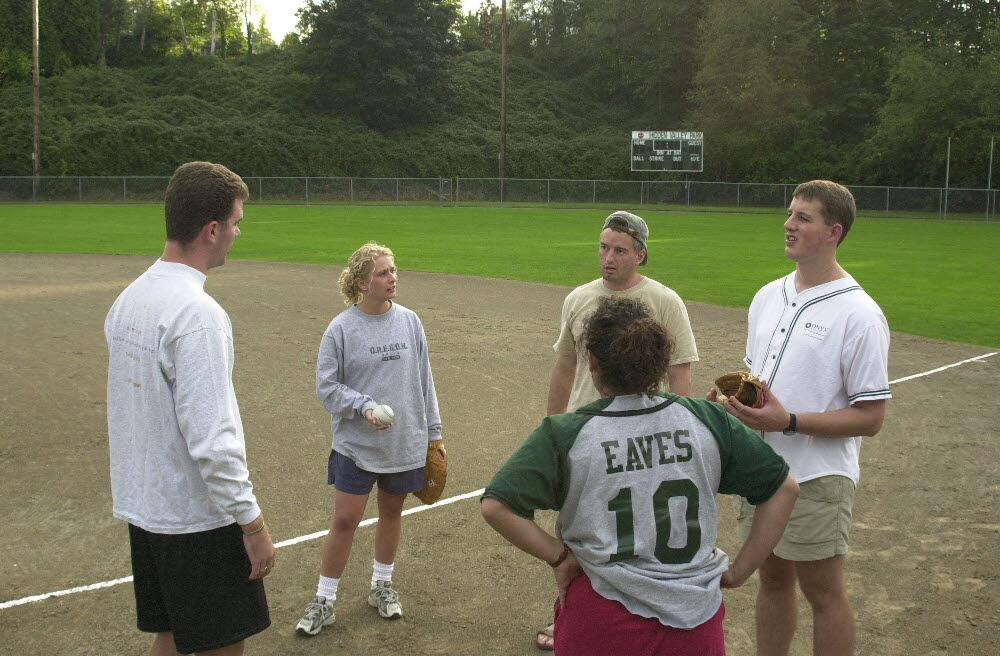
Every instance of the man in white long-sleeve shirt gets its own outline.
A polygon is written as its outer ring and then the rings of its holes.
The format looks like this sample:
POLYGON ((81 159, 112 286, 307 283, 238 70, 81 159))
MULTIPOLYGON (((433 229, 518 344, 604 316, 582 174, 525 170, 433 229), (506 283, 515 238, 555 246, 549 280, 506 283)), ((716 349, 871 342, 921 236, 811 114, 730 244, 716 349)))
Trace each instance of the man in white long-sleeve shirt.
POLYGON ((179 166, 167 186, 165 205, 167 239, 162 257, 120 294, 106 318, 105 333, 109 349, 108 420, 114 516, 129 523, 138 629, 157 634, 149 654, 166 655, 189 653, 242 654, 245 639, 268 628, 270 621, 262 580, 274 566, 274 548, 249 480, 243 430, 232 381, 234 354, 232 327, 227 313, 203 290, 208 270, 221 265, 239 232, 248 189, 240 177, 220 164, 192 162, 179 166))

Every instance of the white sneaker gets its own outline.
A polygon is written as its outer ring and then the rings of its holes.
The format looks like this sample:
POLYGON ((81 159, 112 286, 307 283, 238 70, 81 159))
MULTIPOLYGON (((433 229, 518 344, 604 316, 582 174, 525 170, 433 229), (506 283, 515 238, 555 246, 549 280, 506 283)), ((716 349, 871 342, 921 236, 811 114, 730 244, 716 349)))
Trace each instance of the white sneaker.
POLYGON ((326 597, 316 596, 313 601, 308 604, 304 615, 298 623, 296 627, 296 631, 299 635, 308 636, 313 636, 319 633, 323 626, 331 624, 335 621, 335 616, 332 605, 326 603, 326 597))
POLYGON ((392 587, 390 581, 378 581, 375 587, 371 588, 368 600, 369 605, 378 609, 379 613, 383 618, 390 619, 397 619, 403 616, 402 606, 399 602, 398 594, 392 587))

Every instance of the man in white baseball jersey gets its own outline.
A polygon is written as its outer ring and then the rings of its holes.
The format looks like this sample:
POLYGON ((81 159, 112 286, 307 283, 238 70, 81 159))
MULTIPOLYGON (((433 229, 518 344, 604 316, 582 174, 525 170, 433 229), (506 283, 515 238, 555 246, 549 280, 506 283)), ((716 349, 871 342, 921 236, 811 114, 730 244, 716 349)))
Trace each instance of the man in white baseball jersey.
MULTIPOLYGON (((837 249, 852 225, 857 210, 850 190, 831 181, 815 180, 796 187, 784 227, 786 256, 797 264, 794 272, 761 288, 751 303, 745 361, 752 373, 765 380, 765 405, 755 410, 732 398, 724 406, 748 427, 761 431, 765 440, 788 461, 801 492, 781 540, 761 567, 756 612, 757 653, 761 655, 787 655, 797 623, 796 581, 813 609, 815 654, 853 654, 856 624, 846 591, 844 569, 854 492, 860 475, 859 454, 863 436, 874 436, 882 426, 889 391, 887 366, 890 329, 880 308, 837 261, 837 249)), ((746 535, 752 523, 752 507, 744 498, 739 514, 740 528, 746 535)), ((707 398, 717 398, 714 389, 707 398)))

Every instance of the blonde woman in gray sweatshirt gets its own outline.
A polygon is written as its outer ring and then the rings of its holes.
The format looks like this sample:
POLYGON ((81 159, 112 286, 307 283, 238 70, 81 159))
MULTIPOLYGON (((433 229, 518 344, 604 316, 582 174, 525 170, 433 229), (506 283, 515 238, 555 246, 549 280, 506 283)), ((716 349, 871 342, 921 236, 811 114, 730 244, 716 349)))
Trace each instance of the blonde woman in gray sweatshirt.
POLYGON ((386 619, 397 619, 404 613, 391 578, 401 534, 401 514, 406 495, 422 488, 428 442, 442 439, 439 411, 423 327, 416 313, 396 303, 397 272, 392 251, 371 241, 353 253, 338 282, 348 308, 334 318, 323 335, 317 362, 317 394, 331 415, 333 442, 328 464, 328 483, 335 487, 334 516, 325 542, 317 591, 296 628, 299 635, 312 636, 334 621, 333 607, 356 533, 373 486, 377 482, 378 521, 375 533, 374 561, 368 601, 386 619), (392 424, 378 424, 371 414, 379 403, 391 405, 395 414, 392 424))

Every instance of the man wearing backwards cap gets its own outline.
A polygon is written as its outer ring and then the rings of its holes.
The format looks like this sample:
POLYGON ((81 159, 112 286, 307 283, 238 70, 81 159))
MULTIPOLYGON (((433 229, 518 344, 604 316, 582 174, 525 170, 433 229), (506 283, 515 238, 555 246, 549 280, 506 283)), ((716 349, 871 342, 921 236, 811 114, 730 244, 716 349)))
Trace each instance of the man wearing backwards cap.
MULTIPOLYGON (((558 414, 573 410, 600 398, 589 371, 588 352, 580 340, 587 320, 602 296, 635 297, 646 303, 652 311, 654 318, 665 325, 675 342, 664 387, 677 394, 686 396, 691 394, 691 363, 699 360, 685 305, 677 293, 656 281, 638 273, 638 268, 648 262, 647 242, 650 234, 646 222, 638 216, 626 211, 616 211, 605 219, 600 239, 599 257, 601 268, 601 278, 576 288, 565 299, 562 310, 560 335, 554 347, 557 357, 552 373, 548 395, 547 414, 558 414)), ((538 632, 536 644, 541 650, 553 649, 552 625, 538 632)))

